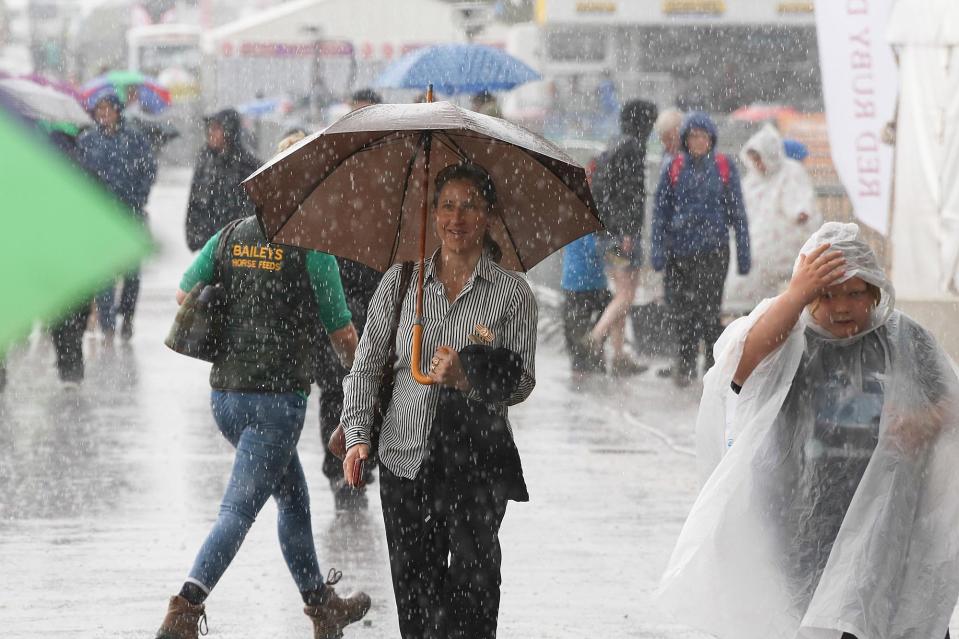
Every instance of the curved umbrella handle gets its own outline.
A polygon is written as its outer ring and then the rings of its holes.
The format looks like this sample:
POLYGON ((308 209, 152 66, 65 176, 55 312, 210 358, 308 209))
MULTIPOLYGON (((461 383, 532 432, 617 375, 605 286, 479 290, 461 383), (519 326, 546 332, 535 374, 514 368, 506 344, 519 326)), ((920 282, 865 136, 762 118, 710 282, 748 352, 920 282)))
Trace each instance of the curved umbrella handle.
POLYGON ((411 374, 414 380, 419 383, 425 385, 431 385, 435 383, 433 379, 421 372, 423 325, 418 317, 412 328, 411 374))

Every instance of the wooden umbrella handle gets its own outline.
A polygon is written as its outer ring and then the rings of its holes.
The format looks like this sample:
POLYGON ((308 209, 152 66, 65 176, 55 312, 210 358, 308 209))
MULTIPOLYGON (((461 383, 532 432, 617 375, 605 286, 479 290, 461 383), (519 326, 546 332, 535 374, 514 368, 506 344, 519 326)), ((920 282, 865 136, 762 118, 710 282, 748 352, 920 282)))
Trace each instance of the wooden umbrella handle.
POLYGON ((413 326, 412 339, 411 368, 411 372, 414 380, 419 383, 425 385, 431 385, 435 383, 428 375, 424 375, 421 371, 423 330, 423 325, 419 319, 413 326))

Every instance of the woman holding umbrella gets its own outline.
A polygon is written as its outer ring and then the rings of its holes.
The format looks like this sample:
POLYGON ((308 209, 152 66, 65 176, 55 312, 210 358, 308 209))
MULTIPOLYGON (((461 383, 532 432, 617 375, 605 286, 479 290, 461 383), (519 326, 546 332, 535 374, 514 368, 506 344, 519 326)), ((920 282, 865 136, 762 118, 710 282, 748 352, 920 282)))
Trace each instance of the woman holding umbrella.
POLYGON ((538 305, 523 277, 498 265, 500 251, 489 232, 497 197, 494 182, 484 169, 467 161, 445 167, 435 179, 432 201, 432 222, 441 245, 423 267, 423 353, 429 353, 429 384, 416 383, 409 335, 414 321, 415 287, 403 293, 396 343, 391 345, 389 325, 394 316, 394 300, 401 292, 401 265, 389 269, 371 302, 367 326, 358 348, 354 366, 344 382, 345 399, 342 418, 348 450, 343 469, 348 482, 356 486, 361 480, 362 463, 370 457, 371 428, 383 367, 393 347, 397 357, 392 400, 383 421, 379 447, 381 494, 401 636, 406 639, 428 636, 484 638, 495 637, 498 612, 501 557, 498 534, 508 500, 528 501, 518 456, 509 430, 507 407, 525 400, 533 390, 538 305))

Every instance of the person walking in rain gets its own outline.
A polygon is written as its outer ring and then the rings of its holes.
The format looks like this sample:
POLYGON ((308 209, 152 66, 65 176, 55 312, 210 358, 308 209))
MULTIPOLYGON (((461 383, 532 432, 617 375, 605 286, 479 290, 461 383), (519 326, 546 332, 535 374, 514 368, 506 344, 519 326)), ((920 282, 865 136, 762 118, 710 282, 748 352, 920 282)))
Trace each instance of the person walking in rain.
MULTIPOLYGON (((86 330, 93 300, 83 299, 67 310, 50 327, 50 334, 54 345, 58 375, 65 388, 76 388, 85 376, 83 349, 83 336, 86 330)), ((52 131, 48 136, 50 143, 70 162, 78 166, 78 150, 76 138, 61 131, 52 131)))
POLYGON ((235 109, 224 109, 206 118, 206 144, 197 157, 189 197, 186 219, 186 239, 188 248, 192 251, 200 250, 213 235, 232 220, 246 217, 254 213, 253 205, 240 183, 262 164, 241 142, 241 116, 235 109))
POLYGON ((609 290, 604 268, 604 257, 596 233, 590 233, 565 246, 563 252, 561 285, 564 292, 563 313, 564 336, 570 361, 573 383, 577 386, 591 374, 606 374, 606 364, 602 352, 587 347, 584 339, 602 315, 612 298, 609 290))
POLYGON ((625 351, 625 323, 634 299, 639 280, 639 271, 642 264, 641 233, 645 215, 646 192, 645 179, 646 145, 657 115, 656 105, 642 100, 631 100, 624 105, 620 114, 621 134, 599 158, 592 179, 592 189, 599 213, 607 232, 602 238, 614 297, 586 338, 589 350, 601 352, 604 340, 610 337, 613 353, 610 371, 613 376, 633 375, 647 368, 638 364, 625 351))
POLYGON ((802 247, 787 289, 729 326, 716 346, 716 366, 707 374, 697 423, 698 459, 707 480, 687 520, 661 584, 659 600, 681 620, 722 638, 829 637, 848 639, 939 639, 946 634, 959 594, 959 497, 954 488, 955 467, 959 459, 959 384, 951 361, 929 332, 895 308, 895 291, 855 224, 824 224, 802 247))
POLYGON ((712 347, 722 330, 720 317, 725 281, 729 265, 729 226, 735 231, 737 271, 742 275, 748 273, 751 265, 749 236, 738 171, 727 156, 716 151, 717 133, 715 125, 705 113, 694 112, 687 117, 681 130, 680 141, 682 150, 662 172, 656 194, 651 237, 652 266, 656 271, 665 271, 665 297, 678 342, 678 356, 673 378, 678 387, 687 386, 696 374, 697 357, 701 341, 705 347, 705 369, 711 368, 713 361, 712 347))
POLYGON ((350 365, 358 341, 343 294, 335 259, 327 254, 267 243, 255 216, 229 224, 206 243, 180 282, 176 300, 181 304, 195 286, 219 281, 224 290, 224 325, 219 336, 220 348, 210 374, 212 412, 220 432, 236 449, 235 461, 218 516, 178 594, 170 599, 168 611, 156 636, 160 639, 196 639, 200 622, 206 619, 204 601, 231 563, 260 510, 271 495, 277 503, 279 539, 283 557, 304 602, 306 615, 312 620, 315 639, 340 638, 343 627, 364 617, 370 605, 369 597, 359 592, 342 599, 333 588, 340 575, 333 570, 324 584, 314 545, 307 483, 296 449, 304 420, 313 371, 312 357, 321 323, 343 363, 350 365))
POLYGON ((507 407, 525 400, 533 391, 537 317, 537 304, 524 278, 497 265, 501 252, 488 233, 497 197, 495 184, 483 168, 470 164, 452 164, 436 176, 431 215, 441 246, 425 264, 423 353, 430 353, 429 376, 435 385, 421 385, 411 377, 411 334, 416 290, 409 286, 404 297, 395 342, 388 343, 395 299, 401 292, 403 265, 396 265, 386 273, 372 300, 367 323, 352 370, 344 382, 345 399, 342 419, 348 451, 343 465, 346 478, 354 486, 361 481, 361 467, 370 454, 371 429, 383 366, 394 346, 397 357, 395 386, 379 439, 380 489, 401 636, 405 639, 432 637, 482 639, 495 637, 499 604, 501 554, 498 533, 509 500, 529 500, 507 418, 507 407))
MULTIPOLYGON (((114 91, 110 89, 93 98, 92 115, 96 125, 78 137, 78 159, 81 166, 127 207, 137 220, 146 225, 146 203, 157 174, 157 161, 151 144, 139 130, 127 124, 122 115, 122 104, 114 91)), ((127 341, 133 336, 133 318, 139 294, 140 282, 139 271, 135 270, 122 277, 122 289, 119 301, 115 301, 115 287, 111 286, 95 297, 99 324, 106 340, 111 341, 114 335, 118 317, 122 317, 121 336, 127 341)))
POLYGON ((782 139, 773 126, 767 124, 749 139, 739 156, 747 170, 743 182, 744 202, 749 221, 752 268, 746 277, 729 276, 729 297, 746 301, 753 305, 766 298, 774 297, 784 289, 792 274, 793 256, 803 244, 812 229, 818 228, 821 223, 812 182, 801 163, 786 156, 782 139))

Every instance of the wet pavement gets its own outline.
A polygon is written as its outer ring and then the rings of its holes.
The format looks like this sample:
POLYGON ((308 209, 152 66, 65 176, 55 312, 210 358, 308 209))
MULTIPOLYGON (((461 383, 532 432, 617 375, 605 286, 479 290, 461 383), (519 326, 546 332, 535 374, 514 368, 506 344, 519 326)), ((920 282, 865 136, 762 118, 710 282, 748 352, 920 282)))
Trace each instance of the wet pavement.
MULTIPOLYGON (((143 289, 132 342, 108 347, 91 336, 86 340, 87 378, 79 389, 62 389, 55 372, 52 345, 39 332, 10 355, 8 388, 0 396, 0 571, 4 592, 0 600, 0 635, 3 639, 57 637, 153 637, 170 595, 177 591, 213 519, 231 466, 232 450, 218 434, 209 410, 208 365, 173 353, 161 343, 175 314, 174 290, 190 259, 182 236, 189 173, 181 170, 163 171, 148 208, 159 250, 143 271, 143 289)), ((510 411, 532 501, 509 506, 502 531, 504 563, 499 636, 508 638, 641 637, 699 637, 659 613, 650 598, 697 488, 692 451, 698 388, 680 391, 650 372, 628 380, 596 382, 578 391, 570 385, 566 360, 557 342, 546 339, 538 351, 538 387, 528 402, 510 411)), ((365 622, 347 630, 346 636, 370 639, 398 637, 378 495, 372 490, 368 511, 337 516, 322 470, 316 399, 312 399, 299 449, 312 493, 314 532, 324 571, 333 565, 344 572, 343 588, 363 587, 375 602, 365 622)), ((310 627, 276 542, 274 505, 266 505, 237 558, 207 602, 210 638, 311 637, 310 627)))

